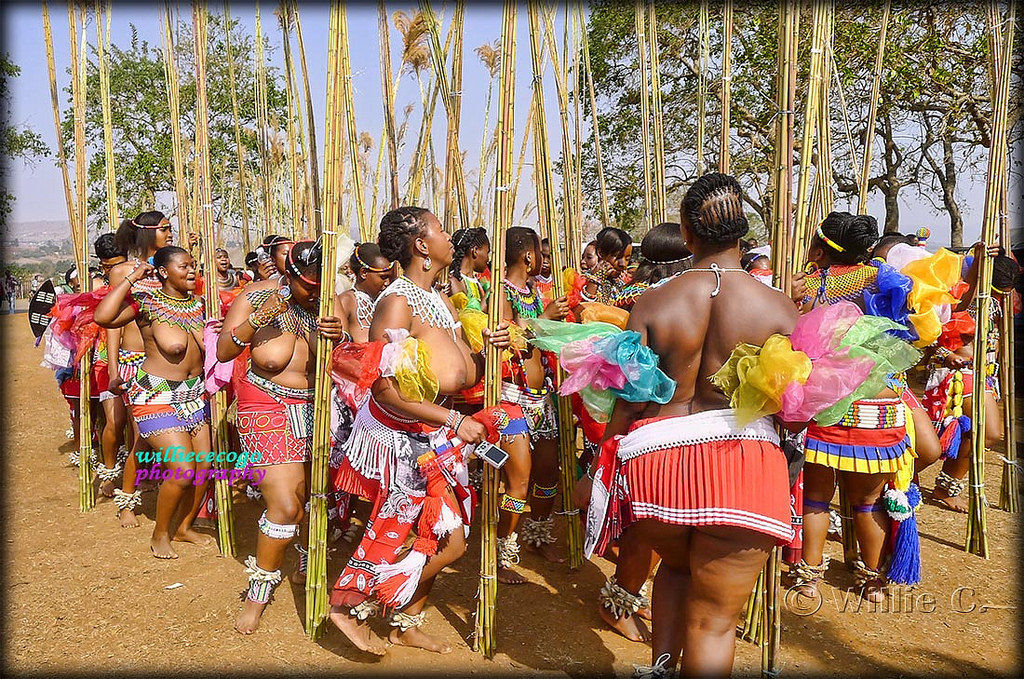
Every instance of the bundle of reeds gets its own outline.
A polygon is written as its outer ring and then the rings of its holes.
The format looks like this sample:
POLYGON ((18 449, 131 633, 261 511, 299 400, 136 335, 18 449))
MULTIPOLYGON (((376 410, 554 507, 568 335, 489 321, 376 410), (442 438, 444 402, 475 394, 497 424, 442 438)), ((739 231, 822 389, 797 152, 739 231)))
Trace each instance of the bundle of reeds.
POLYGON ((169 2, 165 1, 164 12, 162 17, 163 29, 163 51, 166 86, 170 115, 170 122, 172 149, 172 161, 175 180, 176 214, 178 225, 178 242, 183 247, 187 247, 188 240, 187 236, 190 225, 190 200, 185 177, 185 148, 182 141, 180 126, 181 114, 180 109, 179 80, 173 30, 174 23, 169 2))
MULTIPOLYGON (((553 272, 563 271, 565 260, 559 242, 556 221, 557 212, 543 93, 543 66, 539 9, 536 1, 527 3, 530 32, 531 60, 533 71, 533 93, 536 104, 533 109, 533 143, 537 201, 541 233, 548 238, 551 245, 551 267, 553 272)), ((572 505, 577 466, 575 429, 570 398, 558 396, 559 425, 559 446, 561 474, 560 493, 563 513, 567 518, 567 538, 570 568, 575 569, 582 565, 583 557, 581 526, 578 517, 578 510, 572 505)), ((553 275, 553 297, 559 298, 565 293, 561 276, 553 275)), ((559 375, 559 381, 565 379, 564 373, 559 375)))
MULTIPOLYGON (((1004 308, 1000 318, 1000 333, 999 362, 1005 372, 1001 374, 1003 433, 1006 451, 1001 480, 999 507, 1007 512, 1016 513, 1020 510, 1021 493, 1016 418, 1016 381, 1012 372, 1015 366, 1014 317, 1009 308, 1010 300, 1004 297, 1004 308)), ((999 174, 1000 188, 999 227, 1000 241, 1005 249, 1010 250, 1011 244, 1008 205, 1008 173, 999 174)), ((993 47, 990 51, 990 65, 993 76, 993 92, 997 87, 997 78, 1001 78, 1006 61, 1011 58, 1010 43, 1006 39, 993 42, 993 47)), ((994 23, 998 23, 998 14, 990 4, 988 8, 994 23)))
MULTIPOLYGON (((819 137, 820 109, 825 106, 827 115, 827 99, 824 98, 823 75, 825 68, 827 19, 824 2, 814 3, 812 14, 809 75, 804 104, 803 124, 796 206, 794 237, 794 246, 800 249, 805 242, 809 231, 808 224, 811 219, 811 169, 815 154, 816 141, 819 137)), ((794 273, 802 269, 803 263, 802 258, 798 257, 791 264, 794 273)), ((822 181, 820 170, 816 180, 822 181)))
POLYGON ((731 94, 731 53, 733 33, 733 0, 725 0, 723 7, 723 17, 722 40, 723 47, 722 60, 721 91, 721 119, 719 165, 719 172, 728 174, 730 170, 731 94))
MULTIPOLYGON (((75 199, 71 199, 70 179, 65 166, 63 175, 69 210, 69 220, 75 260, 82 292, 90 291, 91 278, 88 274, 87 185, 87 158, 85 129, 87 66, 86 8, 69 1, 68 8, 71 73, 71 87, 74 124, 75 199), (81 44, 77 36, 81 26, 81 44)), ((90 412, 90 351, 86 351, 80 360, 79 427, 79 508, 83 513, 95 506, 95 493, 92 470, 92 428, 90 412)), ((54 100, 56 129, 58 144, 62 143, 62 134, 59 122, 59 103, 56 97, 56 80, 53 58, 52 38, 47 9, 44 3, 44 28, 51 79, 51 94, 54 100)))
POLYGON ((389 203, 391 209, 397 208, 399 204, 397 137, 395 114, 395 80, 391 66, 391 47, 385 0, 378 0, 378 27, 381 61, 382 89, 382 99, 384 107, 384 135, 387 141, 379 146, 378 170, 375 176, 373 192, 372 208, 376 214, 378 179, 384 148, 387 147, 389 175, 388 173, 389 203))
POLYGON ((59 99, 53 45, 52 33, 47 2, 42 2, 42 11, 45 46, 46 50, 51 100, 57 145, 58 163, 61 172, 68 219, 72 227, 71 231, 73 247, 76 253, 79 248, 77 231, 74 227, 76 211, 68 162, 60 118, 61 110, 59 99))
POLYGON ((455 218, 456 204, 460 217, 459 226, 464 226, 469 216, 461 153, 459 149, 459 129, 461 114, 462 37, 463 33, 464 1, 456 2, 450 33, 454 36, 452 47, 453 57, 452 82, 456 89, 450 88, 445 67, 448 49, 441 50, 440 26, 434 14, 430 3, 426 1, 421 2, 421 10, 429 32, 431 46, 430 53, 439 93, 447 115, 445 187, 445 211, 443 223, 447 231, 452 232, 457 228, 455 218))
MULTIPOLYGON (((639 60, 641 116, 641 137, 643 169, 644 203, 645 210, 643 217, 648 229, 653 225, 653 206, 652 167, 650 135, 650 102, 649 98, 650 86, 647 40, 646 14, 643 0, 634 0, 634 19, 639 60)), ((698 102, 698 125, 700 130, 703 123, 703 116, 698 102)))
MULTIPOLYGON (((594 142, 595 161, 599 186, 602 221, 603 226, 610 226, 611 222, 607 194, 601 148, 599 121, 596 100, 596 94, 593 80, 588 37, 585 18, 582 14, 582 9, 580 5, 581 23, 581 28, 583 35, 582 46, 584 70, 587 81, 594 142)), ((575 267, 575 261, 570 261, 575 267)))
POLYGON ((567 259, 574 263, 579 262, 581 245, 581 223, 582 211, 580 186, 576 183, 577 173, 574 166, 575 160, 572 150, 572 138, 568 113, 570 109, 564 73, 561 69, 557 49, 554 42, 553 8, 542 6, 542 14, 545 24, 545 38, 555 78, 556 92, 560 115, 562 144, 563 233, 567 259))
POLYGON ((260 169, 259 173, 260 187, 262 231, 259 235, 261 239, 271 232, 273 207, 271 177, 272 173, 270 156, 271 150, 270 127, 267 94, 267 77, 264 40, 261 20, 260 7, 258 2, 255 7, 255 21, 254 80, 257 138, 259 143, 260 169))
POLYGON ((697 108, 696 133, 696 173, 698 177, 704 174, 706 165, 704 160, 706 127, 706 113, 708 93, 708 75, 710 56, 709 12, 707 0, 700 0, 698 11, 697 108))
MULTIPOLYGON (((504 0, 501 39, 501 70, 496 138, 498 143, 493 229, 491 234, 492 262, 504 262, 505 232, 511 226, 513 205, 509 202, 514 136, 514 120, 516 37, 516 0, 504 0)), ((496 573, 497 567, 498 471, 489 465, 483 464, 483 486, 480 506, 481 518, 481 565, 479 595, 475 626, 474 649, 492 658, 496 650, 496 633, 495 618, 497 587, 496 573)), ((485 388, 485 405, 491 408, 500 402, 502 351, 493 345, 488 345, 486 351, 485 388)), ((502 321, 501 304, 490 304, 487 324, 493 331, 502 321)), ((495 286, 496 294, 501 294, 499 286, 495 286)))
MULTIPOLYGON (((374 239, 374 234, 366 217, 359 160, 359 147, 352 82, 353 73, 351 63, 346 11, 342 7, 338 19, 340 54, 341 84, 345 115, 345 129, 347 133, 347 152, 350 172, 349 181, 361 242, 367 242, 374 239)), ((336 224, 328 224, 332 229, 336 228, 336 224)), ((321 292, 322 297, 326 294, 321 292)))
POLYGON ((879 41, 872 73, 872 85, 867 124, 865 135, 864 152, 858 190, 858 214, 866 214, 867 208, 868 183, 870 178, 872 159, 872 150, 881 83, 885 46, 891 8, 891 0, 887 0, 884 4, 882 21, 879 33, 879 41))
POLYGON ((321 206, 320 185, 318 163, 315 119, 300 17, 298 9, 292 1, 292 14, 299 53, 305 103, 305 112, 307 124, 305 155, 308 167, 306 187, 308 194, 309 218, 308 227, 311 234, 319 236, 321 231, 321 206))
POLYGON ((103 123, 104 157, 105 182, 106 186, 107 229, 116 230, 118 223, 117 198, 110 93, 110 81, 109 66, 106 55, 110 39, 111 4, 96 0, 94 7, 94 16, 96 24, 97 42, 97 66, 100 88, 100 99, 103 123))
MULTIPOLYGON (((194 223, 199 229, 206 268, 205 272, 207 283, 205 298, 206 315, 208 319, 220 318, 220 301, 217 292, 215 261, 216 235, 214 230, 209 142, 209 117, 207 87, 207 26, 208 20, 205 1, 194 0, 192 8, 196 102, 195 153, 197 160, 197 180, 194 188, 199 208, 194 215, 194 223)), ((221 554, 225 556, 235 556, 231 486, 227 477, 215 479, 215 496, 218 514, 217 523, 218 541, 221 554)), ((212 450, 227 450, 230 446, 226 419, 227 405, 224 389, 216 393, 211 401, 212 450)))
POLYGON ((277 11, 278 20, 282 33, 287 118, 285 124, 288 147, 289 193, 291 208, 292 237, 298 239, 306 237, 301 220, 303 195, 300 184, 298 149, 298 141, 295 127, 301 115, 296 113, 296 90, 293 76, 294 72, 291 50, 291 33, 292 27, 291 8, 288 2, 282 0, 277 11))
MULTIPOLYGON (((972 450, 969 472, 970 504, 967 523, 966 550, 973 554, 988 558, 985 486, 985 455, 986 451, 985 420, 986 412, 984 395, 986 384, 986 358, 989 342, 988 331, 991 321, 992 258, 983 250, 979 255, 976 303, 976 334, 974 348, 974 377, 972 407, 972 450)), ((1008 171, 1008 150, 1007 146, 1010 80, 1015 21, 1015 3, 1010 2, 1008 19, 1004 21, 996 3, 989 4, 988 24, 995 60, 990 152, 987 171, 986 200, 980 240, 987 244, 995 243, 998 237, 999 217, 1003 182, 1008 171)))
POLYGON ((225 35, 225 43, 227 55, 229 84, 233 121, 233 128, 236 147, 237 179, 239 185, 243 249, 247 254, 251 250, 247 184, 246 183, 245 159, 247 148, 242 142, 240 119, 235 81, 234 59, 231 49, 231 20, 229 4, 225 2, 224 13, 225 35))
POLYGON ((652 99, 654 152, 652 176, 655 191, 654 198, 655 210, 651 222, 652 226, 666 221, 668 210, 666 192, 666 172, 662 104, 661 100, 659 46, 655 4, 652 2, 647 5, 648 13, 648 36, 650 47, 652 99))
MULTIPOLYGON (((321 238, 324 253, 319 312, 321 317, 333 315, 339 231, 347 232, 342 217, 342 203, 344 191, 344 154, 353 159, 358 155, 355 134, 346 134, 346 126, 354 128, 353 109, 345 100, 351 100, 351 64, 348 53, 347 19, 344 6, 339 2, 331 2, 328 47, 323 203, 325 210, 321 238), (343 154, 343 142, 348 145, 343 154)), ((321 336, 317 344, 314 402, 315 406, 311 477, 305 627, 307 635, 313 640, 321 633, 328 606, 327 559, 327 502, 330 444, 331 375, 330 371, 332 343, 321 336)), ((358 178, 357 160, 351 160, 354 174, 358 178)))

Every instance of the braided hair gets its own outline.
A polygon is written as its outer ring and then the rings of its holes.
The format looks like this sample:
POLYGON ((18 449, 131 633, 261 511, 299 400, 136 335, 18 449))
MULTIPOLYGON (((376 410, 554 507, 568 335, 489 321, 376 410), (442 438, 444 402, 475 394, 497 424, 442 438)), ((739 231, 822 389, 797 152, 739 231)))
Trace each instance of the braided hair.
POLYGON ((720 173, 708 173, 699 178, 686 192, 681 205, 681 216, 683 224, 688 224, 693 234, 701 240, 711 244, 725 244, 737 241, 748 232, 749 227, 742 203, 742 190, 737 180, 732 176, 720 173))
POLYGON ((680 225, 676 223, 662 223, 652 228, 644 237, 640 246, 641 262, 631 280, 635 283, 644 283, 653 284, 688 268, 687 258, 691 256, 683 238, 680 225))
POLYGON ((454 255, 449 271, 449 276, 462 281, 461 264, 472 248, 486 246, 489 242, 486 229, 482 227, 460 228, 453 234, 452 241, 454 249, 454 255))
POLYGON ((412 262, 413 254, 413 243, 416 238, 422 236, 425 230, 425 215, 429 214, 429 209, 413 206, 404 206, 389 211, 381 218, 378 242, 382 255, 392 261, 398 261, 403 268, 408 268, 412 262))
POLYGON ((869 215, 854 215, 848 212, 833 211, 829 213, 819 226, 813 240, 828 256, 832 261, 842 264, 852 265, 867 261, 871 251, 879 237, 877 220, 869 215), (822 235, 831 242, 826 242, 821 236, 822 235))

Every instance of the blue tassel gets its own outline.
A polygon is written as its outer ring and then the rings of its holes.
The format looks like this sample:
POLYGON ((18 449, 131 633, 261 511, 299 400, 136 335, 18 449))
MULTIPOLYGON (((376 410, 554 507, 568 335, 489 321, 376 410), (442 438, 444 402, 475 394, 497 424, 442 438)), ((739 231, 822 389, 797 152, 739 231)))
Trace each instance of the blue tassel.
POLYGON ((892 583, 907 585, 914 585, 919 583, 921 579, 921 567, 920 544, 916 518, 916 507, 920 505, 921 499, 920 489, 916 484, 912 483, 906 493, 909 504, 915 509, 915 513, 903 521, 896 523, 896 534, 893 546, 892 560, 887 573, 887 579, 892 583))
POLYGON ((963 435, 969 433, 972 428, 971 418, 965 415, 961 415, 952 422, 950 422, 948 426, 953 428, 948 447, 944 452, 947 459, 956 459, 963 439, 963 435))

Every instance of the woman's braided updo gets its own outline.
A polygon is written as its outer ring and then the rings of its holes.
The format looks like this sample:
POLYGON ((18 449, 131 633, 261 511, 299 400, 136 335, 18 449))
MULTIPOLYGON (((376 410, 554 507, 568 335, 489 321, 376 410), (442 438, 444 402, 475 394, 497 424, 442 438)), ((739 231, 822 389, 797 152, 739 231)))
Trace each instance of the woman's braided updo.
POLYGON ((699 178, 687 191, 681 204, 681 215, 683 223, 688 224, 693 234, 702 241, 712 244, 723 244, 736 241, 747 233, 749 227, 742 203, 742 189, 734 177, 720 173, 708 173, 699 178))
POLYGON ((378 243, 382 254, 391 261, 398 261, 402 267, 407 269, 411 264, 413 256, 413 243, 416 238, 422 236, 425 230, 425 215, 430 213, 427 209, 413 206, 403 206, 387 212, 381 219, 378 243))
POLYGON ((834 262, 851 265, 867 261, 873 247, 878 239, 878 227, 876 219, 869 215, 856 215, 846 212, 833 211, 827 215, 818 228, 827 239, 841 247, 841 251, 822 240, 819 236, 815 235, 815 241, 834 262))
POLYGON ((489 243, 486 230, 482 227, 460 228, 453 234, 452 241, 454 252, 453 258, 448 274, 455 279, 462 280, 461 264, 472 248, 481 247, 489 243))

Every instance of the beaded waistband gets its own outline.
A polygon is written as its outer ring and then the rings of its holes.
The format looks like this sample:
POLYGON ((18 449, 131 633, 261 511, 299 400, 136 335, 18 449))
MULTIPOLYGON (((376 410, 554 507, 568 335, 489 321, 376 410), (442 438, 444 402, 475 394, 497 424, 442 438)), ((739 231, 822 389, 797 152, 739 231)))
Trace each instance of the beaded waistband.
POLYGON ((276 383, 269 379, 259 375, 252 371, 251 366, 247 373, 247 380, 254 386, 263 391, 282 398, 288 398, 309 401, 313 401, 314 397, 314 388, 303 389, 284 386, 276 383))
POLYGON ((850 428, 869 429, 886 429, 906 426, 906 410, 901 400, 888 398, 889 399, 867 399, 854 402, 837 425, 850 428))

